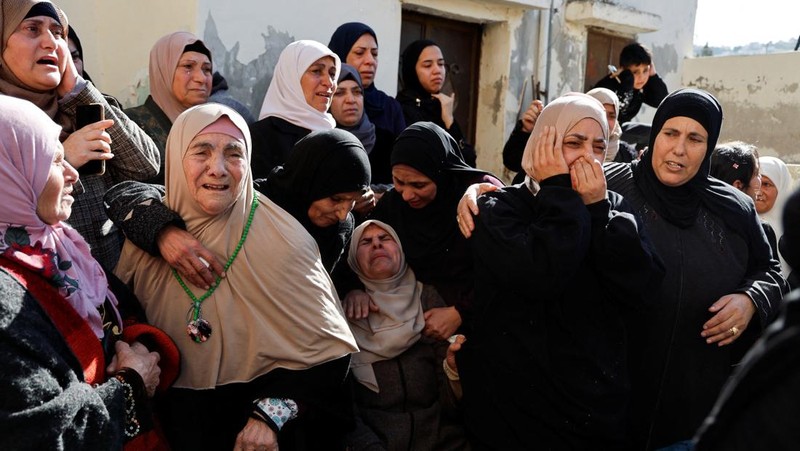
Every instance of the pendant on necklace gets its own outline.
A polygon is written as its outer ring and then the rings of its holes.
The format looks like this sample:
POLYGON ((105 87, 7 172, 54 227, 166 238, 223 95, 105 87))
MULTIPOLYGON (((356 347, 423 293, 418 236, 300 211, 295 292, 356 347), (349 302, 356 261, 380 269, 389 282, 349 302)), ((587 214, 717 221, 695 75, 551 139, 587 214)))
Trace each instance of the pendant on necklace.
POLYGON ((202 343, 208 340, 212 333, 212 328, 209 322, 202 318, 197 319, 189 322, 187 326, 187 333, 194 341, 198 343, 202 343))

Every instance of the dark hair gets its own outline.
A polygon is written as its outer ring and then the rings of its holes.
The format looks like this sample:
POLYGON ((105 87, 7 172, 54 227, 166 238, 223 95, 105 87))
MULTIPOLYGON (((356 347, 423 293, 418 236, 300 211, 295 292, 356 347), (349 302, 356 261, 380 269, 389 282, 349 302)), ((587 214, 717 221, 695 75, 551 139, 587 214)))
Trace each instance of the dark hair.
POLYGON ((758 152, 756 146, 740 141, 734 141, 718 145, 713 152, 711 158, 710 175, 719 179, 731 185, 738 179, 743 185, 742 190, 748 188, 750 181, 755 174, 758 168, 758 152))
POLYGON ((623 48, 620 54, 620 58, 619 63, 621 68, 626 68, 635 65, 643 64, 650 65, 652 61, 652 52, 645 46, 639 43, 632 43, 623 48))

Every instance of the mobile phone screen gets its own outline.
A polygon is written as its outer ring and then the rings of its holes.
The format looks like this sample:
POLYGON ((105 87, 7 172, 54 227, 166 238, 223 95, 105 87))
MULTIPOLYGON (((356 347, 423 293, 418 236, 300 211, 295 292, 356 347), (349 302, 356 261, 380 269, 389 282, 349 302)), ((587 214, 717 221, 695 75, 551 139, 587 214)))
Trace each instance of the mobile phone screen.
MULTIPOLYGON (((76 130, 84 127, 87 125, 104 120, 104 109, 102 104, 98 103, 77 105, 76 110, 76 130)), ((105 171, 105 160, 92 160, 77 169, 80 175, 102 175, 105 171)))

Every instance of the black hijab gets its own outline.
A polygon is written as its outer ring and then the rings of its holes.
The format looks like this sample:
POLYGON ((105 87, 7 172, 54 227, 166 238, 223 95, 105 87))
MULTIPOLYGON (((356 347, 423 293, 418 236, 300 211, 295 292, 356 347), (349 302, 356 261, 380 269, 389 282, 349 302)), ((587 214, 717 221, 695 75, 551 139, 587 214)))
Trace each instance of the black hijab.
POLYGON ((705 91, 692 88, 676 90, 667 96, 658 107, 653 120, 648 149, 642 156, 640 161, 631 164, 635 183, 647 201, 661 217, 677 227, 686 228, 695 223, 701 205, 722 219, 734 232, 742 235, 749 243, 752 237, 750 224, 754 208, 747 196, 731 186, 715 178, 710 176, 710 157, 716 145, 722 125, 723 115, 721 106, 715 97, 705 91), (685 184, 675 187, 668 187, 659 181, 652 166, 652 157, 656 139, 666 121, 671 118, 683 116, 693 119, 700 123, 708 133, 707 147, 705 157, 696 175, 685 184))
POLYGON ((324 266, 330 273, 342 254, 344 247, 352 233, 354 222, 353 216, 349 214, 347 219, 329 227, 318 227, 308 218, 308 210, 312 202, 340 193, 362 191, 370 186, 370 165, 365 151, 360 141, 350 133, 339 129, 331 129, 312 132, 297 142, 284 165, 276 167, 261 185, 261 191, 301 223, 318 244, 324 266))
POLYGON ((395 190, 389 191, 384 211, 392 217, 386 221, 395 228, 403 243, 403 247, 410 262, 419 262, 424 256, 440 252, 452 246, 452 241, 461 237, 455 218, 457 205, 466 188, 477 179, 491 174, 468 166, 459 155, 457 142, 445 130, 431 122, 418 122, 409 126, 399 135, 394 144, 391 156, 391 165, 404 164, 417 170, 432 180, 437 186, 436 196, 432 202, 420 209, 411 208, 395 190))
POLYGON ((83 73, 81 74, 84 79, 88 81, 92 81, 91 78, 86 70, 86 61, 84 57, 84 53, 81 41, 80 40, 73 27, 69 27, 68 32, 68 37, 69 41, 74 43, 77 52, 80 58, 83 63, 83 73))
POLYGON ((402 65, 401 72, 403 84, 403 91, 409 91, 414 93, 418 96, 429 98, 430 94, 423 87, 420 83, 416 71, 416 65, 421 54, 424 49, 430 46, 439 46, 433 41, 425 39, 420 39, 408 45, 402 54, 402 65))

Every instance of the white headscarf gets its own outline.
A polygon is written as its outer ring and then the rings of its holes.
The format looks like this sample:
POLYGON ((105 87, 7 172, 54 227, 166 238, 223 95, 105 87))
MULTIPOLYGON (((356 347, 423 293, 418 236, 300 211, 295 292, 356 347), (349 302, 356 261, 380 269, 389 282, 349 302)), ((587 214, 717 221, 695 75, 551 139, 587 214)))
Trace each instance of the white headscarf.
POLYGON ((334 58, 336 69, 334 80, 338 80, 341 64, 339 57, 324 45, 312 40, 299 40, 288 45, 282 52, 275 67, 272 79, 264 99, 258 120, 271 116, 276 116, 300 127, 313 131, 335 128, 336 122, 332 115, 326 112, 320 112, 307 103, 300 81, 304 73, 314 62, 323 57, 328 56, 334 58))
MULTIPOLYGON (((760 173, 766 176, 774 183, 778 193, 772 208, 768 212, 758 215, 772 227, 779 241, 783 233, 783 228, 782 217, 785 203, 792 192, 793 182, 791 175, 785 163, 780 158, 769 156, 759 157, 760 173)), ((788 275, 791 269, 781 256, 780 259, 783 274, 788 275)))
MULTIPOLYGON (((614 92, 606 88, 595 88, 587 92, 587 95, 594 97, 604 105, 614 105, 615 113, 618 119, 619 113, 619 98, 614 92)), ((605 159, 605 162, 613 162, 619 150, 619 142, 622 132, 619 120, 616 120, 614 129, 610 131, 610 135, 608 139, 607 152, 605 159)))

